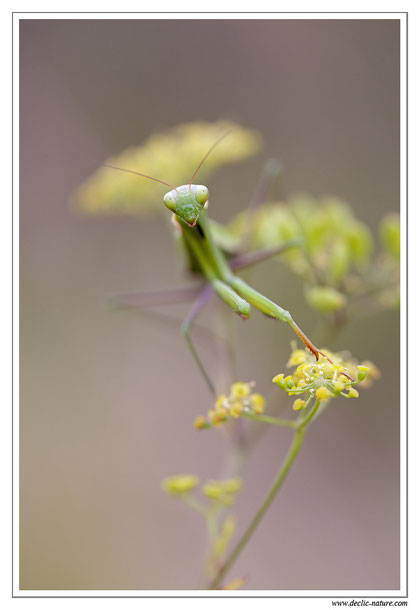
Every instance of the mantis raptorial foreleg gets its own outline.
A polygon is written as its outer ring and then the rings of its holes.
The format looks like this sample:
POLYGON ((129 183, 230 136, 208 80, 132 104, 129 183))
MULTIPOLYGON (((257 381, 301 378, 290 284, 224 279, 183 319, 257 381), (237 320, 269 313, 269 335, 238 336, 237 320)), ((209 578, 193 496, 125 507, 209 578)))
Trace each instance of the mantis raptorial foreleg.
POLYGON ((180 303, 189 301, 198 296, 203 287, 202 282, 201 284, 160 290, 146 291, 128 292, 111 295, 108 299, 108 303, 111 308, 120 309, 128 309, 180 303))
POLYGON ((280 320, 288 323, 306 346, 316 356, 317 360, 321 353, 303 332, 293 319, 289 311, 285 310, 250 286, 243 280, 237 276, 232 277, 231 284, 238 293, 268 317, 280 320))
POLYGON ((199 355, 195 348, 190 336, 191 325, 200 313, 205 305, 213 294, 213 288, 211 284, 206 284, 200 293, 198 297, 184 321, 181 328, 183 334, 190 350, 211 392, 216 396, 216 391, 214 386, 199 355))
POLYGON ((252 266, 269 259, 291 248, 300 246, 302 242, 301 238, 297 238, 283 243, 281 246, 261 249, 250 252, 246 252, 233 257, 229 261, 229 265, 232 270, 240 270, 252 266))
MULTIPOLYGON (((109 303, 114 309, 132 309, 147 308, 153 306, 169 305, 197 299, 184 321, 181 328, 188 346, 210 390, 214 393, 214 386, 194 345, 190 335, 191 327, 200 313, 215 289, 220 297, 232 307, 232 298, 235 304, 240 297, 227 284, 215 279, 213 287, 211 283, 194 285, 158 290, 120 293, 110 296, 109 303)), ((278 247, 264 249, 242 254, 232 258, 229 262, 230 269, 241 269, 261 262, 281 253, 287 249, 299 245, 299 240, 291 240, 278 247)))
MULTIPOLYGON (((198 284, 165 289, 145 291, 136 291, 112 294, 108 297, 107 302, 110 307, 114 309, 130 309, 145 308, 154 306, 169 305, 191 301, 198 296, 203 288, 203 283, 198 284)), ((295 239, 284 243, 280 246, 271 248, 261 249, 233 256, 229 261, 229 265, 232 270, 240 270, 258 264, 301 244, 301 239, 295 239)))

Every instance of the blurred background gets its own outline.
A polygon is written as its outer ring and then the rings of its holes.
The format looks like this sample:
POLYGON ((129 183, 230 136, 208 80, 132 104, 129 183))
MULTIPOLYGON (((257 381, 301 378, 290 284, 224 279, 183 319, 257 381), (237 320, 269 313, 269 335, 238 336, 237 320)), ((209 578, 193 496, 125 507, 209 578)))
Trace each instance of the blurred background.
MULTIPOLYGON (((265 159, 280 158, 285 170, 282 188, 285 195, 304 190, 315 195, 329 193, 345 199, 374 232, 382 215, 399 210, 399 20, 24 20, 20 20, 20 311, 21 315, 20 346, 20 585, 22 589, 194 589, 199 578, 205 550, 205 530, 199 517, 161 491, 159 482, 168 475, 193 472, 204 479, 223 477, 230 447, 221 431, 195 431, 192 421, 212 403, 176 324, 140 313, 112 313, 104 305, 106 295, 123 290, 154 289, 186 284, 167 225, 159 218, 85 216, 69 205, 70 193, 98 167, 94 162, 143 141, 151 134, 188 121, 228 119, 258 130, 266 142, 261 154, 251 160, 221 169, 209 182, 212 218, 225 222, 249 203, 265 159)), ((349 325, 330 348, 350 350, 356 358, 372 360, 382 370, 382 378, 356 401, 337 400, 314 425, 282 491, 230 575, 249 577, 245 589, 399 589, 399 315, 387 311, 349 325)), ((245 324, 235 320, 238 349, 237 368, 240 380, 256 379, 258 391, 271 393, 271 377, 285 368, 292 336, 289 328, 256 314, 245 324)), ((240 531, 247 525, 269 487, 290 442, 289 430, 269 430, 250 457, 244 471, 245 487, 238 499, 236 514, 240 531)), ((309 335, 319 320, 306 304, 298 278, 269 261, 252 276, 254 285, 290 311, 309 335)), ((218 354, 213 345, 197 336, 198 346, 213 375, 217 373, 218 354)), ((180 306, 166 311, 180 320, 189 307, 180 306)), ((201 324, 210 323, 218 305, 206 309, 201 324)))

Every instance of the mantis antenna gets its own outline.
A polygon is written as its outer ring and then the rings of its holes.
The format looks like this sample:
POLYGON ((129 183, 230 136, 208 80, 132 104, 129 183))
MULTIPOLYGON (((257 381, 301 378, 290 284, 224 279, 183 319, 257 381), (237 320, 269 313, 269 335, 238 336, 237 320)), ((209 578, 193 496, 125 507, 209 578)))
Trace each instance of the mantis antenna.
POLYGON ((229 129, 217 139, 215 143, 212 145, 199 164, 193 175, 189 184, 189 190, 191 190, 191 186, 194 179, 198 173, 199 170, 203 164, 210 154, 223 139, 232 132, 232 129, 229 129))
POLYGON ((168 183, 159 179, 149 176, 133 170, 122 168, 106 163, 100 163, 101 165, 117 170, 130 173, 144 177, 160 183, 165 185, 178 192, 177 189, 168 183))

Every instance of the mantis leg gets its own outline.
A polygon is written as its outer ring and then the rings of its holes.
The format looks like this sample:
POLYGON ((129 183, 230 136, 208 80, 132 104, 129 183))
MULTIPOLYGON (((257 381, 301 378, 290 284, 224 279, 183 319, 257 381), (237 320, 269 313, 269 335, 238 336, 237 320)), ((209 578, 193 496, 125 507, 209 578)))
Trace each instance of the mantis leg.
POLYGON ((234 270, 239 270, 259 263, 269 259, 291 248, 300 246, 302 242, 301 238, 296 238, 283 243, 284 244, 278 246, 249 252, 235 256, 229 260, 229 266, 234 270))
POLYGON ((324 355, 308 338, 299 327, 293 319, 289 311, 285 310, 250 286, 243 280, 237 276, 232 276, 230 283, 233 288, 243 297, 263 313, 269 317, 289 323, 292 328, 306 346, 315 356, 318 361, 319 354, 324 355))
POLYGON ((161 305, 167 305, 191 300, 197 296, 203 288, 202 284, 194 286, 187 286, 176 288, 151 291, 129 292, 116 294, 109 297, 108 302, 111 308, 120 309, 126 309, 146 307, 161 305))
POLYGON ((270 159, 265 163, 260 175, 255 192, 248 209, 249 217, 262 205, 266 202, 275 181, 282 172, 282 166, 276 159, 270 159))
POLYGON ((214 386, 208 375, 206 370, 192 342, 190 335, 190 328, 194 321, 200 313, 205 305, 213 294, 213 286, 209 283, 207 283, 199 294, 190 311, 184 321, 181 328, 182 331, 188 346, 210 390, 215 397, 216 391, 214 386))

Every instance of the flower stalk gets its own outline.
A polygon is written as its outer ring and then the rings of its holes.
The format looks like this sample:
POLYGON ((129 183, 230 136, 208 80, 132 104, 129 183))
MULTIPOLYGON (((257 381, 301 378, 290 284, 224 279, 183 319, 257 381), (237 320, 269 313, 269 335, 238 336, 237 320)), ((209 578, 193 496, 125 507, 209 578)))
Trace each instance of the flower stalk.
POLYGON ((224 563, 219 570, 217 575, 208 587, 213 590, 219 588, 224 578, 238 558, 260 523, 268 509, 276 497, 283 483, 301 448, 307 426, 319 408, 320 402, 318 399, 314 406, 307 416, 298 420, 295 425, 296 429, 293 441, 290 447, 289 451, 284 460, 280 470, 271 488, 248 527, 224 563))
POLYGON ((193 475, 183 475, 166 479, 163 484, 165 490, 171 495, 176 496, 205 518, 208 533, 209 545, 207 565, 207 581, 203 586, 211 590, 237 587, 244 583, 242 578, 236 579, 229 584, 224 584, 225 577, 236 562, 276 497, 300 451, 308 427, 324 410, 332 400, 340 396, 346 398, 356 398, 360 395, 354 386, 368 387, 373 379, 378 377, 379 371, 370 363, 357 364, 348 353, 339 354, 326 351, 317 360, 310 351, 294 348, 286 366, 295 368, 292 374, 286 376, 282 373, 275 375, 271 381, 293 400, 292 409, 298 416, 294 419, 282 419, 265 413, 266 399, 254 390, 255 382, 236 382, 231 385, 228 393, 219 395, 206 416, 200 414, 195 421, 195 426, 198 430, 215 428, 240 418, 271 425, 291 428, 294 432, 293 440, 274 481, 252 520, 233 548, 229 550, 235 528, 235 517, 229 512, 225 519, 226 510, 231 507, 243 483, 238 477, 220 481, 208 480, 201 488, 201 492, 207 500, 205 504, 191 493, 199 484, 198 478, 193 475))

